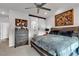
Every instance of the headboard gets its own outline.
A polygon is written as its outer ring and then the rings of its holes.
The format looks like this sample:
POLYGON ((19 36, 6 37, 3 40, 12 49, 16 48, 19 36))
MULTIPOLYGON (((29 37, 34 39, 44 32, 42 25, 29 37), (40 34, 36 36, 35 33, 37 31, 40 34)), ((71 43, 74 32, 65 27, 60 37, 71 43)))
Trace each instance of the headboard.
POLYGON ((77 26, 75 27, 71 27, 59 28, 51 28, 51 30, 49 34, 57 34, 58 35, 59 34, 69 36, 73 36, 71 35, 77 33, 78 35, 79 31, 79 27, 77 26))

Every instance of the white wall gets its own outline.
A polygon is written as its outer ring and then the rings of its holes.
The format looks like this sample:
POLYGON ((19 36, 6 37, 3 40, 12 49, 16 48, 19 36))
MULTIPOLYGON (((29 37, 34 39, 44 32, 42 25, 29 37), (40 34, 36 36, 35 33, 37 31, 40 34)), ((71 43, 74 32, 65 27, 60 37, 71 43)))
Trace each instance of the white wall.
POLYGON ((46 22, 45 23, 44 19, 40 19, 39 17, 39 19, 35 17, 30 17, 30 27, 29 31, 30 29, 29 36, 30 36, 29 39, 32 39, 35 34, 38 36, 38 35, 42 35, 45 34, 46 22), (39 28, 39 29, 38 30, 38 28, 39 28))
POLYGON ((38 26, 39 30, 38 31, 38 35, 43 35, 47 32, 45 32, 46 24, 46 20, 42 19, 38 19, 38 26))
POLYGON ((47 20, 47 27, 50 28, 57 28, 68 27, 79 26, 79 7, 69 6, 65 7, 63 7, 55 11, 52 16, 48 17, 47 20), (72 9, 73 7, 74 11, 74 25, 64 26, 55 26, 55 15, 59 14, 65 11, 72 9))
MULTIPOLYGON (((28 20, 29 20, 28 15, 28 14, 23 13, 16 11, 10 10, 9 13, 9 25, 10 23, 9 30, 9 45, 10 47, 15 45, 15 18, 21 19, 28 20)), ((28 21, 28 22, 29 22, 30 21, 28 21)))
POLYGON ((7 15, 7 17, 3 16, 0 16, 0 22, 3 23, 9 23, 9 19, 7 15))

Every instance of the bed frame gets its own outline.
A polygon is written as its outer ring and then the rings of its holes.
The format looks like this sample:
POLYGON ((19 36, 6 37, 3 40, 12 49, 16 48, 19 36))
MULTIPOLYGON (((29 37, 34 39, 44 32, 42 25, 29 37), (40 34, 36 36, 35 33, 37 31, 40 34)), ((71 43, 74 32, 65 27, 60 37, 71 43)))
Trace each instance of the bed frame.
POLYGON ((32 47, 42 56, 55 56, 49 53, 45 50, 38 46, 32 41, 31 42, 31 47, 32 47))

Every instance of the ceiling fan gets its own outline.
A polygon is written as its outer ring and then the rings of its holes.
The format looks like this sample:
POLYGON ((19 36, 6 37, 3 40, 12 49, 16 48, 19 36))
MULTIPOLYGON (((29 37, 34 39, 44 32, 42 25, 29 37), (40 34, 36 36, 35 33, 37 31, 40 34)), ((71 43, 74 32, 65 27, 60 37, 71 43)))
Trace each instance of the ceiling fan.
POLYGON ((43 6, 47 3, 34 3, 35 7, 24 8, 26 9, 30 9, 37 8, 37 14, 39 14, 40 9, 41 9, 45 10, 50 11, 51 9, 44 7, 43 6))

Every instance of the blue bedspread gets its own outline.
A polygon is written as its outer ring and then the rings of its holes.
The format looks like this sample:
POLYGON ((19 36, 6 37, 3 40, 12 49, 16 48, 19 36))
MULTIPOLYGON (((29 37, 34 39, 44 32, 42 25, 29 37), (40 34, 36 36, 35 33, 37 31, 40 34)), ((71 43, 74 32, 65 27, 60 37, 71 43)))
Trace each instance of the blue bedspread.
POLYGON ((35 43, 40 47, 49 52, 49 53, 53 55, 66 56, 70 55, 78 46, 78 38, 76 37, 70 37, 58 35, 53 35, 49 34, 45 36, 39 36, 35 37, 35 41, 36 39, 35 43))

